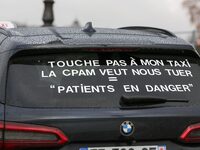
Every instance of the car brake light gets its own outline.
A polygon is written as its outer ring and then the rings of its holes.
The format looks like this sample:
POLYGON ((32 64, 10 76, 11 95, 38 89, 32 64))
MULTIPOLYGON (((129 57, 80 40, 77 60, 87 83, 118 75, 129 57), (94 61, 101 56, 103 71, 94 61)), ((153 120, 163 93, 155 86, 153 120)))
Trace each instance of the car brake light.
POLYGON ((190 126, 184 131, 180 137, 181 141, 185 142, 186 143, 199 143, 200 141, 200 122, 199 124, 195 124, 190 126))
POLYGON ((0 122, 0 149, 3 149, 3 132, 4 126, 3 122, 0 122))
MULTIPOLYGON (((56 128, 43 126, 37 125, 31 125, 27 124, 15 123, 6 122, 5 124, 4 131, 4 141, 2 145, 3 145, 4 150, 11 150, 28 148, 32 148, 41 147, 39 148, 46 147, 58 147, 63 145, 68 142, 68 138, 65 136, 63 132, 56 128)), ((1 123, 0 128, 1 129, 3 129, 3 123, 1 123)))

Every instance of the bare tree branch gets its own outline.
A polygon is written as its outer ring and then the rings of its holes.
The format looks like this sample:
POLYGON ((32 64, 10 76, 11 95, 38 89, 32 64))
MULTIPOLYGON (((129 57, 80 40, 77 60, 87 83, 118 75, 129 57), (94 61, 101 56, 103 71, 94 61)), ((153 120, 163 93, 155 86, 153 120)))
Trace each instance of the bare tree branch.
POLYGON ((200 30, 200 0, 184 0, 183 4, 187 9, 188 7, 191 22, 196 26, 197 30, 200 30))

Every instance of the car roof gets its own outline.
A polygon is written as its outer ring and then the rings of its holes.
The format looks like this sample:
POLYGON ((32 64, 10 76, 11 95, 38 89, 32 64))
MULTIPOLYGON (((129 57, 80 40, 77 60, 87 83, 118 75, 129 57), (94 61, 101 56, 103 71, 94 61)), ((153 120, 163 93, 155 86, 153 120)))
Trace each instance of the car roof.
POLYGON ((146 27, 130 27, 117 29, 101 28, 94 28, 90 26, 85 28, 77 27, 79 28, 63 27, 30 27, 7 29, 0 29, 0 53, 6 51, 13 51, 21 49, 44 48, 56 47, 57 48, 82 48, 87 47, 91 48, 92 47, 96 48, 101 47, 117 47, 150 48, 167 49, 186 50, 190 50, 195 51, 193 46, 181 39, 175 36, 175 35, 168 31, 161 29, 146 27))

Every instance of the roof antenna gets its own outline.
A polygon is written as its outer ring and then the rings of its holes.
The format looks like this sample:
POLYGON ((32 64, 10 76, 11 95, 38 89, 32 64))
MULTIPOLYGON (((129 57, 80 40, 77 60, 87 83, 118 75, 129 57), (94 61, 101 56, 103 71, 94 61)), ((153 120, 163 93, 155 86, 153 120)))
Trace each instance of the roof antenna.
POLYGON ((53 8, 54 0, 44 0, 45 8, 44 7, 43 19, 44 25, 42 26, 52 26, 53 24, 54 19, 54 15, 53 8))
POLYGON ((90 22, 86 23, 86 24, 82 31, 86 32, 87 34, 91 36, 94 32, 95 32, 97 31, 93 28, 92 23, 93 22, 90 22))

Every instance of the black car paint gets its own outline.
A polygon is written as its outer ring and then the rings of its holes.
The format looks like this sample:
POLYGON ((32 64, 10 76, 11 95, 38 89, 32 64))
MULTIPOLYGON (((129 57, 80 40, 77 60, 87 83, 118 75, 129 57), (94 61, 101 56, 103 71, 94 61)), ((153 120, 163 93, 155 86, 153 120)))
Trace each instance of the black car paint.
POLYGON ((5 93, 6 83, 6 76, 9 59, 18 52, 23 51, 33 50, 37 51, 43 49, 46 51, 53 49, 84 48, 116 48, 129 47, 150 50, 154 49, 160 53, 165 52, 169 53, 172 50, 182 53, 195 53, 194 48, 183 41, 175 37, 160 37, 157 35, 149 35, 134 33, 130 34, 131 31, 121 30, 110 30, 100 29, 92 36, 88 36, 81 31, 81 29, 51 28, 27 28, 23 29, 16 29, 6 30, 0 29, 0 43, 1 41, 0 50, 0 65, 1 69, 0 74, 0 87, 1 91, 0 96, 2 104, 0 104, 0 120, 5 121, 52 126, 61 129, 71 139, 68 145, 58 149, 63 150, 71 149, 72 150, 77 150, 81 147, 111 146, 130 145, 161 145, 166 144, 169 150, 195 150, 199 149, 199 145, 183 145, 177 142, 180 135, 189 125, 200 122, 200 109, 198 106, 194 107, 158 108, 149 109, 131 110, 109 109, 63 109, 25 108, 10 106, 6 105, 5 93), (122 136, 120 133, 120 125, 124 120, 129 120, 134 123, 136 130, 133 136, 127 138, 122 136), (153 141, 151 142, 143 142, 145 141, 153 141))
POLYGON ((25 108, 6 106, 6 121, 11 121, 25 123, 30 124, 36 124, 49 126, 56 127, 60 129, 68 136, 70 140, 74 142, 78 142, 113 141, 134 140, 138 141, 145 140, 156 140, 173 139, 177 139, 185 129, 189 125, 199 122, 200 112, 198 108, 194 109, 194 107, 188 108, 183 107, 169 108, 156 108, 150 109, 132 110, 128 110, 124 111, 117 109, 52 109, 43 109, 45 108, 37 109, 25 108), (126 120, 130 120, 134 123, 136 132, 134 133, 132 137, 128 137, 128 139, 120 134, 120 127, 121 123, 126 120))

